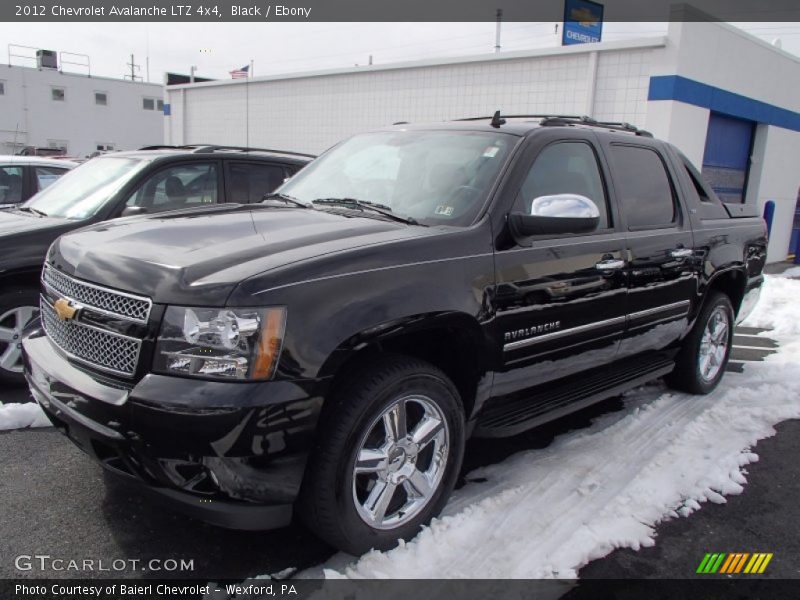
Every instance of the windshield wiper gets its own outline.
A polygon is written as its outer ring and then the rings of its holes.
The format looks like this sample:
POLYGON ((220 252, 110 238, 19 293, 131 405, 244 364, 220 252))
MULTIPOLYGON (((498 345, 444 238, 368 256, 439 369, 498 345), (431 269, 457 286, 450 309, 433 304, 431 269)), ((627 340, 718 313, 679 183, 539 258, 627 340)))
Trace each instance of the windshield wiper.
POLYGON ((42 216, 46 217, 50 215, 40 210, 27 206, 20 206, 17 210, 33 213, 42 216))
POLYGON ((404 217, 393 213, 391 207, 383 204, 351 198, 322 198, 311 201, 315 204, 335 206, 340 206, 353 209, 364 210, 369 210, 380 214, 397 221, 413 225, 421 225, 417 220, 411 217, 404 217))
POLYGON ((280 193, 270 193, 262 196, 262 202, 269 200, 280 200, 286 203, 295 205, 299 207, 306 208, 313 208, 310 204, 306 203, 286 194, 280 193))

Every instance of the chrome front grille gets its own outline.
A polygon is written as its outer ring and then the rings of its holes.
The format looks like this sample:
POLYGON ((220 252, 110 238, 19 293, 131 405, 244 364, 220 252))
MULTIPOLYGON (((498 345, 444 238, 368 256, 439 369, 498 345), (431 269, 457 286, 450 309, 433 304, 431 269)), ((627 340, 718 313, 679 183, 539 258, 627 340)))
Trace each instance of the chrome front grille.
POLYGON ((141 340, 105 330, 75 321, 61 321, 50 303, 43 297, 39 300, 43 326, 48 337, 53 343, 70 357, 97 369, 129 377, 135 373, 141 347, 141 340))
POLYGON ((42 274, 43 283, 55 293, 75 302, 107 314, 146 324, 153 304, 149 298, 128 294, 77 280, 53 268, 46 264, 42 274))

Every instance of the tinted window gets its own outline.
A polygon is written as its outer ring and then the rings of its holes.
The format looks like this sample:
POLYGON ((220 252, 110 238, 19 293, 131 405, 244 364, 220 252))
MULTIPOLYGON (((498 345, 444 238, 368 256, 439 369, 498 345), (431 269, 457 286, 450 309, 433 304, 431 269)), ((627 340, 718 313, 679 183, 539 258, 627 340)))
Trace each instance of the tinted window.
POLYGON ((231 180, 228 201, 235 203, 244 203, 259 202, 265 194, 271 192, 283 183, 286 176, 283 168, 274 165, 251 163, 235 163, 230 165, 230 172, 231 180))
POLYGON ((0 167, 0 204, 19 203, 22 198, 22 167, 8 167, 0 167))
POLYGON ((675 205, 671 186, 662 158, 653 150, 648 148, 620 145, 611 146, 612 158, 617 176, 615 178, 615 188, 623 210, 626 216, 629 228, 668 226, 676 221, 675 205))
POLYGON ((584 142, 559 142, 545 147, 537 157, 528 174, 517 197, 514 210, 530 215, 532 201, 541 196, 560 194, 577 194, 589 198, 597 205, 600 215, 599 229, 604 229, 610 226, 605 192, 596 156, 590 145, 584 142))
POLYGON ((139 206, 147 209, 148 213, 173 210, 217 202, 217 183, 218 179, 216 165, 212 164, 195 163, 190 165, 181 165, 165 169, 157 173, 145 181, 128 199, 127 206, 139 206))
POLYGON ((38 191, 43 190, 56 181, 60 177, 68 170, 52 167, 40 167, 42 166, 34 168, 38 191))

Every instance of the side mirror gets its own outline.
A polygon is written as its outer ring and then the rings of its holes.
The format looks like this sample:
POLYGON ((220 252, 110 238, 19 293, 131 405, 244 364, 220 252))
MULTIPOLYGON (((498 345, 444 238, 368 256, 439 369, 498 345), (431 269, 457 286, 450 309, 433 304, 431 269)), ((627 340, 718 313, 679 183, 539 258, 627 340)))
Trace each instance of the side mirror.
POLYGON ((139 206, 127 206, 122 212, 120 216, 121 217, 133 216, 138 215, 146 214, 148 212, 146 208, 139 206))
POLYGON ((537 197, 532 201, 530 214, 518 213, 511 213, 508 218, 511 233, 518 242, 530 237, 540 235, 551 235, 592 232, 599 226, 599 209, 592 200, 584 196, 576 194, 558 194, 537 197))

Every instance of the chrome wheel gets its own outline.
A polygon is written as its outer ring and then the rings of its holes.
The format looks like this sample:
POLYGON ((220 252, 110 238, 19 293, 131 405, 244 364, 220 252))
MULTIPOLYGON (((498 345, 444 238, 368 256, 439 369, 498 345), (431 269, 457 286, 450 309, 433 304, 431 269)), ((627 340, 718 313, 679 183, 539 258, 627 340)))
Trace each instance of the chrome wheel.
POLYGON ((711 381, 715 379, 723 365, 727 353, 729 340, 730 319, 727 311, 722 306, 718 306, 710 315, 701 339, 698 357, 698 366, 701 377, 706 381, 711 381))
POLYGON ((0 315, 0 369, 15 373, 21 373, 23 369, 22 364, 22 331, 31 319, 38 315, 39 309, 33 306, 22 306, 11 309, 0 315))
POLYGON ((372 528, 385 530, 400 527, 414 518, 434 497, 445 472, 449 453, 449 431, 447 422, 438 406, 430 398, 420 395, 413 395, 399 399, 374 420, 359 443, 353 474, 353 501, 361 519, 372 528))

